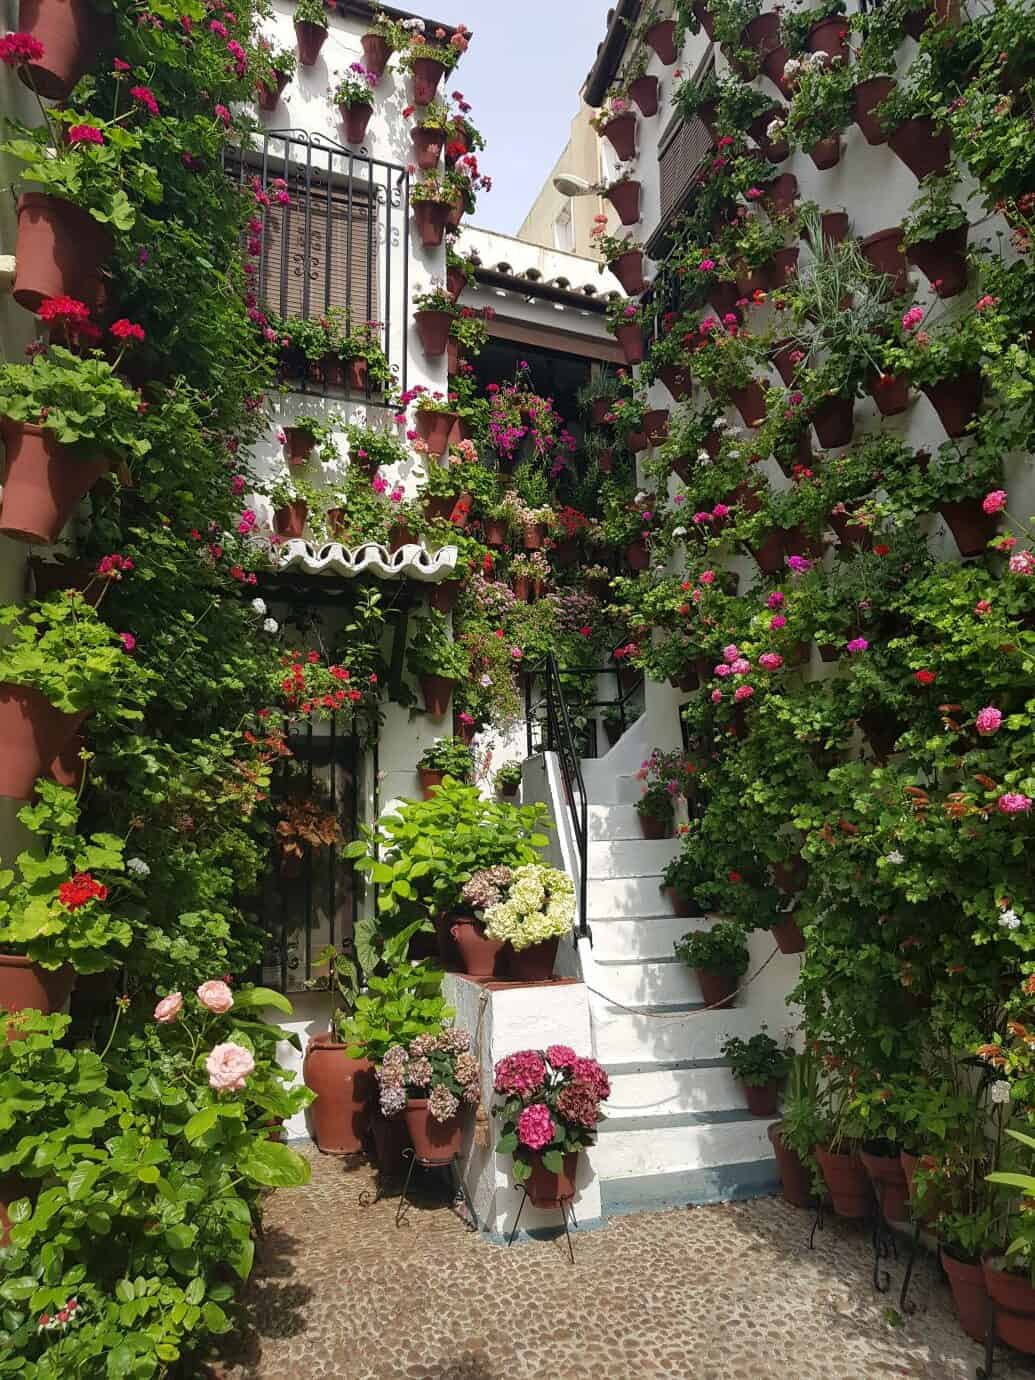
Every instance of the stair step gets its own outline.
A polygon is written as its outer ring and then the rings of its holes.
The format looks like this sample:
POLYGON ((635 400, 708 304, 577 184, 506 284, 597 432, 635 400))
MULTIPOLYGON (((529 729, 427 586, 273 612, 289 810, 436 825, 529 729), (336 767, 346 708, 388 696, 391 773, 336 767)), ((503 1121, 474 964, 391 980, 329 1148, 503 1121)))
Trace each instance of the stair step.
POLYGON ((703 1005, 703 998, 696 974, 673 955, 659 959, 585 964, 584 969, 584 982, 602 996, 592 996, 593 1003, 604 1000, 636 1008, 653 1009, 664 1007, 677 1009, 681 1005, 703 1005))
POLYGON ((746 1102, 744 1092, 725 1061, 704 1060, 700 1061, 678 1061, 652 1068, 648 1065, 616 1065, 631 1068, 633 1072, 619 1073, 608 1067, 611 1084, 611 1095, 606 1105, 607 1125, 614 1126, 644 1116, 702 1114, 744 1109, 746 1102))
POLYGON ((612 803, 610 804, 590 804, 588 808, 588 837, 591 843, 600 840, 629 840, 644 839, 635 805, 631 804, 612 803))
POLYGON ((643 792, 643 783, 633 775, 616 771, 615 766, 601 759, 586 759, 581 762, 581 771, 588 798, 595 803, 632 803, 639 800, 643 792))
POLYGON ((600 1179, 602 1210, 605 1216, 661 1209, 667 1207, 733 1201, 776 1193, 779 1188, 779 1177, 774 1158, 768 1156, 758 1159, 716 1164, 700 1168, 600 1179))
POLYGON ((591 996, 591 1016, 596 1057, 606 1064, 613 1062, 690 1060, 696 1061, 721 1058, 721 1047, 727 1036, 734 1035, 747 1039, 757 1032, 764 1021, 772 1032, 778 1032, 788 1017, 781 991, 767 1000, 725 1009, 710 1010, 686 1006, 671 1012, 652 1006, 650 1016, 643 1011, 628 1013, 591 996))
POLYGON ((587 907, 589 919, 593 920, 598 916, 634 917, 647 914, 664 914, 671 904, 662 888, 661 870, 654 874, 628 877, 606 878, 589 877, 587 888, 587 907))
POLYGON ((601 964, 630 960, 655 961, 674 957, 674 944, 685 934, 694 930, 709 929, 714 922, 708 917, 685 918, 663 913, 642 915, 635 918, 610 916, 595 916, 592 923, 592 954, 594 962, 601 964))
POLYGON ((609 1104, 608 1117, 598 1128, 599 1135, 646 1131, 661 1131, 763 1121, 767 1125, 778 1118, 757 1118, 744 1107, 706 1108, 697 1111, 648 1113, 616 1117, 612 1118, 609 1104))
POLYGON ((641 1119, 646 1123, 638 1129, 618 1125, 608 1132, 609 1121, 601 1125, 599 1138, 592 1152, 594 1169, 602 1180, 618 1180, 650 1174, 674 1173, 713 1168, 718 1165, 766 1159, 773 1154, 766 1133, 770 1119, 750 1117, 746 1112, 735 1116, 692 1121, 684 1117, 641 1119))
POLYGON ((660 875, 671 860, 678 856, 681 846, 678 839, 647 840, 641 839, 619 840, 591 840, 587 850, 588 878, 593 879, 624 878, 660 875))

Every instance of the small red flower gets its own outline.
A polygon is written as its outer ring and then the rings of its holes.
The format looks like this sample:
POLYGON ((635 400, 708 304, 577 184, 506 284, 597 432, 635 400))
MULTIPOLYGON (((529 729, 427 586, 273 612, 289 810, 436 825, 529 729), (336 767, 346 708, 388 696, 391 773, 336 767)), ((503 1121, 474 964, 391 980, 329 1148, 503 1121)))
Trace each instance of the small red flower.
POLYGON ((916 682, 922 686, 928 686, 934 683, 937 677, 935 672, 925 669, 921 669, 915 672, 914 678, 916 682))

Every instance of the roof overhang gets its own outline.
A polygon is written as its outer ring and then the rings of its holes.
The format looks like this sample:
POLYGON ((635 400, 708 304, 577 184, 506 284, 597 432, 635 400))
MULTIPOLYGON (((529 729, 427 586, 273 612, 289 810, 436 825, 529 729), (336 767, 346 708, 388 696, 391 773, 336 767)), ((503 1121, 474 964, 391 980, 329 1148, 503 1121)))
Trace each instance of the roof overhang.
POLYGON ((586 102, 590 107, 599 107, 609 86, 614 79, 629 39, 629 26, 635 23, 640 13, 642 0, 619 0, 610 13, 606 35, 598 49, 596 59, 586 79, 583 95, 586 102))
POLYGON ((296 538, 285 541, 278 549, 277 570, 298 574, 355 578, 367 575, 383 580, 406 580, 435 584, 455 578, 459 549, 452 545, 443 546, 433 553, 418 544, 406 544, 393 552, 381 545, 368 543, 350 550, 337 541, 318 545, 296 538))

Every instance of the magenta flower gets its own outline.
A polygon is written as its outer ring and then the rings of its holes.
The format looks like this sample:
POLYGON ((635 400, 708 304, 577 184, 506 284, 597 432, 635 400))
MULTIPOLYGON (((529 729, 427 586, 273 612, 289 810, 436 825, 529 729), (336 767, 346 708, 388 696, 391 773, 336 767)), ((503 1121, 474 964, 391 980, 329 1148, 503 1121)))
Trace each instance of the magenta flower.
POLYGON ((703 525, 708 524, 711 520, 711 513, 704 511, 698 511, 693 516, 692 521, 697 525, 703 525))
POLYGON ((715 268, 715 261, 709 258, 705 258, 700 261, 698 268, 698 272, 712 272, 715 268))
POLYGON ((494 1074, 494 1087, 497 1092, 523 1096, 536 1091, 542 1086, 546 1075, 546 1067, 540 1055, 535 1050, 525 1050, 506 1056, 496 1063, 494 1074))
POLYGON ((979 734, 983 736, 990 736, 995 734, 1001 726, 1003 717, 1002 713, 997 707, 987 706, 979 710, 975 720, 975 726, 979 734))
POLYGON ((137 644, 135 636, 129 632, 120 632, 118 635, 124 650, 128 653, 133 652, 137 644))
POLYGON ((785 595, 779 591, 773 591, 767 598, 766 603, 768 608, 772 609, 776 609, 782 606, 785 601, 785 595))
POLYGON ((869 646, 868 640, 863 637, 858 637, 846 643, 846 649, 850 655, 865 652, 869 646))
POLYGON ((785 616, 781 614, 775 614, 770 620, 769 627, 773 630, 779 630, 786 626, 787 620, 785 616))
POLYGON ((904 313, 902 317, 902 325, 905 330, 911 331, 923 321, 924 317, 924 312, 922 308, 918 306, 913 306, 904 313))
POLYGON ((768 671, 775 671, 781 668, 783 664, 783 658, 780 654, 773 652, 768 652, 761 655, 758 660, 759 666, 768 671))
POLYGON ((1013 814, 1026 813, 1030 811, 1032 803, 1031 799, 1022 793, 1016 792, 1007 792, 1000 796, 997 803, 1000 812, 1006 814, 1013 814))
POLYGON ((797 574, 807 573, 812 568, 812 561, 800 555, 793 554, 788 556, 786 562, 791 571, 797 574))
POLYGON ((703 585, 710 585, 714 583, 715 577, 715 572, 711 570, 707 570, 702 572, 699 578, 699 582, 703 585))
POLYGON ((743 685, 738 687, 734 692, 733 698, 735 703, 743 702, 754 696, 754 688, 749 685, 743 685))
POLYGON ((985 513, 990 515, 999 513, 1006 507, 1008 495, 1006 491, 1000 489, 991 492, 986 495, 982 502, 982 508, 985 513))
POLYGON ((740 657, 730 664, 729 669, 733 675, 745 675, 750 669, 750 663, 746 658, 740 657))
POLYGON ((734 644, 728 644, 723 650, 723 658, 727 663, 731 663, 735 661, 741 656, 740 649, 734 644))
POLYGON ((578 1056, 572 1048, 564 1045, 555 1044, 547 1047, 546 1056, 550 1064, 556 1069, 563 1069, 573 1066, 578 1056))
POLYGON ((723 692, 717 688, 711 692, 711 699, 713 703, 720 703, 723 699, 723 692))
POLYGON ((553 1140, 555 1133, 555 1127, 548 1108, 542 1104, 534 1104, 522 1110, 517 1123, 517 1132, 519 1143, 533 1150, 541 1150, 553 1140))
POLYGON ((44 55, 44 45, 31 34, 24 32, 10 32, 0 39, 0 62, 13 67, 32 62, 38 62, 44 55))
POLYGON ((719 678, 725 678, 732 674, 731 667, 725 663, 719 663, 714 668, 713 674, 719 678))
POLYGON ((136 86, 130 89, 130 95, 153 116, 158 116, 160 112, 157 102, 151 89, 146 86, 136 86))
POLYGON ((86 143, 102 145, 106 142, 102 131, 91 125, 85 124, 79 124, 69 127, 67 134, 68 143, 75 144, 86 143))
POLYGON ((380 474, 376 474, 371 482, 371 486, 374 492, 378 494, 384 494, 388 488, 388 484, 386 479, 380 474))
POLYGON ((714 520, 720 520, 728 516, 730 510, 728 506, 722 503, 717 503, 713 509, 711 515, 714 520))

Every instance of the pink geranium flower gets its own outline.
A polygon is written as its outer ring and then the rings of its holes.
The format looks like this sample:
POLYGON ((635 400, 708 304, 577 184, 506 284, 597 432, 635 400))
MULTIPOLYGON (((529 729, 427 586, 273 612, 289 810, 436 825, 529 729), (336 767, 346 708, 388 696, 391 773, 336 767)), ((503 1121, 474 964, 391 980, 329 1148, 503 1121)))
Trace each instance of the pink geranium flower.
POLYGON ((982 510, 989 515, 996 514, 1002 511, 1006 507, 1008 494, 1002 489, 989 492, 982 501, 982 510))
POLYGON ((997 803, 1000 812, 1006 814, 1013 814, 1026 813, 1030 811, 1032 803, 1031 799, 1022 793, 1016 792, 1007 792, 1000 796, 997 803))
POLYGON ((987 706, 979 710, 975 720, 975 726, 979 734, 983 736, 991 736, 998 731, 1002 723, 1003 716, 1001 711, 993 706, 987 706))

